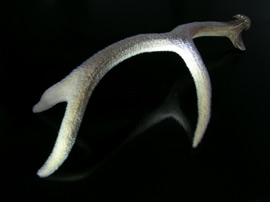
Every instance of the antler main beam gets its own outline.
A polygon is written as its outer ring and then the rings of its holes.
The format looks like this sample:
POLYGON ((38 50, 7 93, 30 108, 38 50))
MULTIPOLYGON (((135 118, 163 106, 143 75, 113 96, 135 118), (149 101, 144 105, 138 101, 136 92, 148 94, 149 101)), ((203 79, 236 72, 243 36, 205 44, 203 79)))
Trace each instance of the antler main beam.
POLYGON ((226 22, 196 22, 178 26, 170 32, 158 34, 142 34, 127 38, 113 44, 98 52, 83 63, 62 80, 51 87, 44 92, 40 100, 33 108, 33 112, 41 112, 50 108, 60 102, 68 102, 55 145, 49 157, 45 163, 39 170, 37 174, 41 177, 47 177, 57 170, 62 164, 68 156, 74 143, 89 99, 94 89, 102 78, 108 71, 121 62, 135 55, 148 52, 165 51, 169 51, 174 52, 181 56, 189 69, 194 80, 198 99, 198 120, 193 141, 193 147, 196 147, 200 142, 207 127, 210 118, 211 98, 211 86, 209 76, 207 70, 199 53, 193 42, 193 38, 205 36, 224 36, 229 38, 235 47, 241 50, 246 50, 241 37, 241 32, 248 29, 251 23, 248 17, 241 15, 236 15, 232 21, 226 22))

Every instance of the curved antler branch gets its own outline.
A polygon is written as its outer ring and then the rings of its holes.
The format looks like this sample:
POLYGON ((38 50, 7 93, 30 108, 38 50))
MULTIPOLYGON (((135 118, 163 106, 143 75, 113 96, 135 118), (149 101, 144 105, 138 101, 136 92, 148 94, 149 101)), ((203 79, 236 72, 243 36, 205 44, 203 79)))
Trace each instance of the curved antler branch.
POLYGON ((98 83, 109 70, 124 60, 138 54, 147 52, 166 51, 176 52, 183 58, 193 77, 196 87, 198 99, 198 121, 193 142, 193 147, 197 146, 201 140, 208 124, 210 116, 211 88, 209 76, 201 57, 192 40, 193 38, 205 36, 226 36, 231 40, 235 47, 244 50, 245 48, 241 38, 241 31, 249 28, 250 24, 248 17, 241 15, 236 15, 234 20, 229 22, 196 22, 179 26, 170 32, 161 34, 143 34, 130 37, 115 43, 100 51, 91 57, 74 70, 65 78, 45 91, 40 100, 33 108, 33 112, 40 112, 48 109, 60 102, 67 102, 66 110, 56 142, 52 152, 46 162, 37 173, 41 177, 47 177, 60 167, 67 157, 73 145, 87 104, 92 92, 98 83))

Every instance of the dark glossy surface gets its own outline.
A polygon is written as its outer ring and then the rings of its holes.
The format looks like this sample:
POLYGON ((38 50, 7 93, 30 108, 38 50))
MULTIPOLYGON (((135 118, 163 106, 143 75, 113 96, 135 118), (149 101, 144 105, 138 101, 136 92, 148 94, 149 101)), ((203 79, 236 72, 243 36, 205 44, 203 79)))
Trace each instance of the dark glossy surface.
POLYGON ((9 198, 19 197, 21 201, 53 201, 57 199, 64 201, 169 201, 236 201, 245 202, 266 201, 270 199, 269 188, 270 173, 269 94, 270 71, 269 66, 270 28, 269 1, 237 1, 233 0, 197 1, 163 1, 159 0, 141 1, 101 1, 97 0, 69 1, 41 0, 37 1, 0 1, 1 34, 0 79, 1 100, 0 105, 1 137, 1 196, 8 194, 9 198), (226 38, 197 38, 195 42, 209 71, 213 88, 213 101, 211 122, 202 142, 196 150, 191 149, 191 144, 184 130, 173 120, 168 119, 151 127, 113 153, 130 134, 134 134, 154 110, 159 108, 175 83, 179 89, 179 104, 194 128, 197 119, 195 90, 188 71, 180 57, 171 53, 151 53, 134 57, 120 64, 106 75, 95 90, 91 98, 74 147, 68 159, 52 177, 45 179, 38 178, 36 172, 51 152, 65 108, 65 104, 60 104, 45 112, 34 115, 31 110, 46 89, 63 78, 79 64, 99 50, 123 38, 142 33, 166 32, 181 24, 190 22, 207 20, 226 21, 238 13, 248 15, 252 22, 251 29, 243 34, 247 52, 236 51, 226 38))

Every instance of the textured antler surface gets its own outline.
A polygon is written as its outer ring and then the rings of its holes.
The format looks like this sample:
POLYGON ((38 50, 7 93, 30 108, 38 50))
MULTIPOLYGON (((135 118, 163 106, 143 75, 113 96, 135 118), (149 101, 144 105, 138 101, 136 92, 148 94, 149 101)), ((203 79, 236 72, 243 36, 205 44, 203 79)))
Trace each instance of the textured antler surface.
POLYGON ((198 120, 193 141, 193 147, 196 147, 200 142, 207 127, 210 118, 211 98, 211 85, 207 70, 200 55, 193 42, 193 38, 205 36, 224 36, 229 38, 235 47, 241 50, 246 50, 241 37, 241 32, 250 28, 250 22, 249 18, 243 15, 235 15, 233 21, 225 22, 196 22, 178 26, 170 32, 159 34, 143 34, 130 37, 115 43, 100 51, 91 57, 74 70, 65 78, 45 91, 40 100, 33 108, 33 112, 41 112, 50 108, 60 102, 67 102, 66 110, 53 151, 45 163, 37 173, 41 177, 47 177, 59 168, 67 157, 74 143, 87 104, 93 90, 101 79, 108 71, 119 63, 126 59, 141 53, 161 51, 169 51, 174 52, 181 56, 189 69, 194 80, 196 88, 198 100, 198 120))

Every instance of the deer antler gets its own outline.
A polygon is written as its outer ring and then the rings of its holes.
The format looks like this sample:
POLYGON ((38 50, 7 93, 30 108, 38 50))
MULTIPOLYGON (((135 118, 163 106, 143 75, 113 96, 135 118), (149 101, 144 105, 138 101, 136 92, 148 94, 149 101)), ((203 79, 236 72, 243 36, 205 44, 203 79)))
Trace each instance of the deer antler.
POLYGON ((251 23, 248 17, 241 15, 235 15, 233 21, 225 22, 196 22, 178 26, 170 32, 158 34, 142 34, 127 38, 113 44, 98 52, 87 60, 74 70, 65 78, 48 89, 43 94, 39 102, 33 108, 33 112, 41 112, 50 108, 60 102, 67 102, 66 110, 56 142, 51 154, 45 163, 37 173, 41 177, 47 177, 57 170, 65 160, 69 154, 73 145, 89 99, 94 89, 98 83, 107 72, 115 66, 126 59, 141 53, 161 51, 170 51, 179 54, 183 59, 190 71, 195 83, 198 100, 198 120, 193 141, 193 147, 197 146, 201 140, 206 129, 210 118, 211 98, 211 86, 209 76, 207 70, 199 53, 193 42, 193 38, 205 36, 225 36, 229 38, 235 47, 241 50, 246 50, 241 37, 241 32, 248 29, 251 23))

